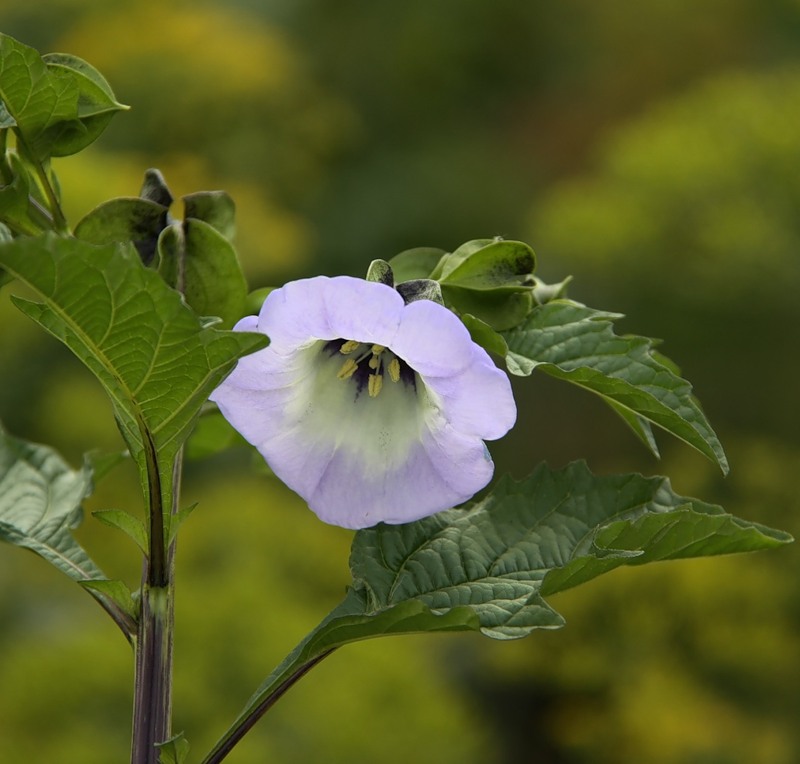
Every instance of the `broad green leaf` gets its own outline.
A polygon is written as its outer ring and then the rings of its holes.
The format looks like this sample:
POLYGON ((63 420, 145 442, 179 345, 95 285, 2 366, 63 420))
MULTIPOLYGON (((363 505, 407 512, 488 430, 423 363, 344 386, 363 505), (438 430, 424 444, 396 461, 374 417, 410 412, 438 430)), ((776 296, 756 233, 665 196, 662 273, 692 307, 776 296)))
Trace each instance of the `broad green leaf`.
POLYGON ((49 128, 47 135, 50 156, 66 156, 76 153, 92 143, 102 134, 117 111, 129 109, 117 101, 109 84, 95 68, 76 56, 60 53, 52 53, 42 56, 52 80, 73 80, 78 91, 77 118, 59 123, 49 128))
POLYGON ((40 163, 54 156, 64 156, 75 153, 90 144, 102 133, 115 112, 129 108, 117 102, 107 82, 91 65, 73 55, 54 53, 42 57, 35 49, 28 47, 8 36, 0 34, 0 128, 14 128, 21 152, 40 163))
POLYGON ((94 244, 102 244, 131 242, 136 248, 144 264, 150 264, 154 258, 160 233, 168 226, 168 208, 156 202, 147 199, 135 197, 122 197, 106 201, 85 215, 75 227, 74 234, 76 238, 94 244))
POLYGON ((432 278, 432 274, 440 260, 447 254, 444 250, 428 247, 420 247, 404 251, 393 257, 389 263, 393 270, 397 283, 411 280, 432 278))
POLYGON ((70 531, 80 524, 82 517, 81 503, 91 494, 92 477, 87 467, 74 472, 56 452, 45 446, 29 443, 12 437, 0 429, 0 539, 30 549, 46 559, 76 581, 104 577, 72 535, 70 531))
POLYGON ((414 598, 439 615, 455 607, 468 606, 478 617, 482 633, 498 639, 517 638, 537 628, 556 628, 564 622, 541 597, 574 586, 621 565, 769 548, 789 541, 789 535, 730 517, 720 507, 674 494, 666 478, 646 478, 639 475, 594 476, 582 461, 557 472, 542 464, 526 481, 501 480, 486 498, 462 510, 451 510, 405 526, 381 526, 357 533, 350 561, 356 585, 364 587, 371 612, 379 612, 414 598))
POLYGON ((470 314, 487 324, 496 331, 503 331, 517 326, 524 321, 534 305, 531 290, 520 292, 515 290, 509 291, 504 289, 490 290, 473 290, 441 283, 441 289, 446 305, 460 314, 470 314))
POLYGON ((520 638, 539 628, 560 628, 565 620, 542 598, 575 586, 622 565, 774 548, 792 540, 788 534, 731 517, 721 507, 675 494, 666 478, 636 475, 594 476, 582 461, 555 472, 543 464, 526 480, 518 483, 506 477, 481 501, 404 525, 379 525, 355 534, 350 561, 354 584, 342 603, 310 633, 261 686, 218 748, 228 745, 248 716, 334 649, 351 642, 383 636, 424 631, 477 631, 496 639, 520 638))
POLYGON ((224 191, 201 191, 181 197, 184 204, 184 219, 194 218, 202 221, 210 225, 226 239, 232 243, 236 231, 235 220, 235 203, 228 193, 224 191))
POLYGON ((465 314, 460 317, 470 333, 472 340, 489 352, 493 352, 503 358, 507 355, 508 349, 507 345, 502 335, 497 332, 485 322, 469 314, 465 314))
POLYGON ((556 300, 534 308, 523 324, 502 334, 508 345, 507 366, 513 374, 528 375, 537 368, 557 378, 566 380, 600 395, 618 412, 625 411, 624 419, 647 444, 651 436, 639 420, 645 420, 673 434, 717 463, 725 473, 729 468, 721 445, 692 393, 691 385, 675 373, 674 368, 662 363, 660 354, 653 353, 654 341, 643 337, 614 334, 613 322, 620 315, 593 310, 577 303, 564 300, 556 300))
POLYGON ((617 413, 633 432, 656 458, 660 458, 660 452, 650 422, 614 400, 606 397, 605 402, 617 413))
POLYGON ((179 224, 173 224, 163 231, 158 244, 161 261, 159 269, 167 282, 181 289, 188 303, 199 316, 219 316, 223 321, 223 325, 230 326, 244 315, 247 292, 247 285, 235 250, 228 240, 211 225, 198 219, 190 218, 179 224))
POLYGON ((94 246, 81 241, 48 235, 37 239, 19 239, 0 246, 0 265, 33 290, 41 302, 13 299, 21 310, 66 344, 97 377, 111 398, 117 422, 144 479, 157 461, 161 495, 166 502, 171 496, 173 461, 193 425, 199 409, 241 356, 265 346, 266 340, 262 335, 205 328, 174 290, 170 289, 157 273, 144 267, 132 247, 121 245, 94 246))
POLYGON ((449 255, 442 258, 431 276, 440 282, 445 304, 460 314, 469 314, 487 324, 496 331, 509 329, 521 323, 534 305, 533 295, 535 258, 532 248, 522 242, 493 239, 483 239, 468 242, 449 255))
POLYGON ((535 269, 536 263, 534 252, 528 245, 517 241, 494 240, 471 251, 459 249, 445 261, 441 277, 437 279, 444 285, 457 286, 465 289, 482 290, 496 290, 500 288, 521 291, 528 289, 532 286, 532 274, 535 269))
MULTIPOLYGON (((24 441, 10 436, 0 426, 0 540, 31 550, 77 582, 105 580, 105 576, 75 539, 71 532, 80 524, 82 517, 81 503, 91 493, 92 481, 91 471, 86 465, 80 470, 72 470, 56 452, 49 447, 24 441)), ((135 624, 124 609, 101 588, 90 592, 111 616, 129 639, 135 631, 135 624)))
POLYGON ((41 160, 51 156, 46 132, 53 126, 76 119, 78 115, 79 88, 74 78, 53 76, 37 51, 4 34, 0 34, 0 128, 9 127, 14 129, 17 134, 20 147, 36 159, 41 160))
POLYGON ((497 239, 475 239, 467 242, 461 245, 453 252, 442 257, 430 277, 435 279, 440 280, 479 250, 494 243, 497 239))

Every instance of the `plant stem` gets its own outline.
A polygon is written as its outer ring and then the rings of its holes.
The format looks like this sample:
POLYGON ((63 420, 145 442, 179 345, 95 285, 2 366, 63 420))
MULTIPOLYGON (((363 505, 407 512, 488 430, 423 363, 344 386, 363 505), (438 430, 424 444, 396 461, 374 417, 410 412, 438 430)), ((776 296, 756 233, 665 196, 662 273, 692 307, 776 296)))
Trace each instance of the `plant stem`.
MULTIPOLYGON (((135 644, 136 652, 131 764, 158 764, 159 754, 157 745, 171 738, 174 601, 174 569, 175 543, 169 543, 166 536, 164 502, 155 446, 149 432, 142 428, 148 476, 149 522, 149 553, 144 567, 139 628, 135 644)), ((175 459, 169 510, 171 515, 178 511, 183 454, 181 449, 175 459)))
POLYGON ((333 652, 335 647, 312 659, 298 668, 292 673, 269 695, 236 722, 202 762, 202 764, 218 764, 223 761, 236 745, 269 709, 298 681, 316 665, 333 652))
POLYGON ((136 658, 133 733, 131 764, 157 764, 159 756, 156 744, 167 740, 171 735, 172 624, 173 618, 172 598, 170 588, 152 588, 146 582, 143 587, 140 627, 136 645, 136 658))
POLYGON ((50 221, 51 227, 60 234, 69 234, 69 227, 56 192, 44 164, 35 155, 28 146, 20 131, 15 130, 16 142, 18 153, 28 161, 35 171, 40 191, 44 194, 49 210, 46 210, 32 198, 33 207, 39 214, 43 213, 50 221))

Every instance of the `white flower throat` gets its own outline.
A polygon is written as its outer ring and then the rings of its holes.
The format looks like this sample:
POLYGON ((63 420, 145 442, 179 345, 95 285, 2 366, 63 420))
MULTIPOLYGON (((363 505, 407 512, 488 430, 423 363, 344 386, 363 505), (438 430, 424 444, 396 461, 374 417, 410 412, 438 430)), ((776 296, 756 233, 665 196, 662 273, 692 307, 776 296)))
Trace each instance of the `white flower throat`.
POLYGON ((401 383, 416 388, 416 373, 401 359, 385 346, 353 340, 340 339, 327 343, 326 348, 331 354, 337 353, 345 357, 336 377, 343 381, 353 379, 357 386, 357 396, 365 387, 370 398, 377 398, 383 388, 384 376, 388 376, 391 383, 401 383))

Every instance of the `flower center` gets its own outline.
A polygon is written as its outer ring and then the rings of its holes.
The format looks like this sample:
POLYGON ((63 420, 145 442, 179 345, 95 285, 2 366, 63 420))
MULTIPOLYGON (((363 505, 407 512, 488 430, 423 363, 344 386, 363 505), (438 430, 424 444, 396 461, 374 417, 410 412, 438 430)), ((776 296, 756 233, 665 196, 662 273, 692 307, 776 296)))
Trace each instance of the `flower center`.
POLYGON ((338 339, 326 343, 326 350, 332 355, 337 354, 345 357, 336 377, 342 381, 352 379, 356 382, 358 394, 366 387, 369 397, 376 398, 381 392, 386 374, 392 383, 402 382, 416 389, 416 374, 406 363, 385 346, 351 340, 338 339))

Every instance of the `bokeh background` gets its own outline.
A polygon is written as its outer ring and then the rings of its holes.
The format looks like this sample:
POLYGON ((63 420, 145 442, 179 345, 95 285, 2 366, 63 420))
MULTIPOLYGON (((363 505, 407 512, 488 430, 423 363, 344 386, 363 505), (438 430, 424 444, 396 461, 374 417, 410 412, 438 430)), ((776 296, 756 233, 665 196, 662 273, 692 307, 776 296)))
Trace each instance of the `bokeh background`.
MULTIPOLYGON (((687 448, 662 438, 662 462, 652 459, 594 397, 538 376, 516 386, 522 414, 514 435, 492 447, 499 469, 521 477, 544 458, 556 467, 585 455, 595 470, 669 473, 678 491, 721 503, 731 512, 798 533, 800 257, 800 3, 796 0, 562 0, 558 3, 468 0, 368 4, 351 0, 119 0, 7 0, 0 8, 0 29, 43 52, 60 50, 81 56, 100 69, 132 112, 118 115, 98 145, 57 165, 72 223, 104 198, 137 194, 146 167, 161 167, 175 195, 222 187, 237 199, 240 253, 252 288, 318 273, 363 275, 368 262, 420 244, 452 249, 467 239, 500 235, 532 243, 545 280, 575 276, 570 295, 590 305, 627 314, 619 329, 666 339, 662 350, 682 365, 728 449, 733 473, 726 479, 687 448)), ((612 764, 789 764, 800 761, 800 551, 790 548, 770 553, 622 570, 553 600, 569 622, 564 630, 500 644, 473 635, 385 640, 344 648, 304 679, 230 757, 230 763, 309 762, 612 764)), ((180 538, 175 719, 200 755, 216 740, 263 677, 344 594, 350 533, 323 525, 271 477, 252 470, 249 452, 241 450, 187 467, 186 502, 201 502, 180 538)), ((0 761, 105 764, 127 758, 132 669, 130 652, 110 621, 83 592, 25 551, 0 548, 0 761)), ((120 441, 102 393, 86 371, 16 311, 2 293, 0 300, 0 418, 17 435, 54 444, 76 465, 89 448, 118 449, 120 441)), ((130 542, 89 518, 79 535, 108 574, 137 584, 139 563, 130 542)), ((140 510, 134 474, 122 467, 99 485, 89 507, 140 510)))

